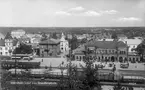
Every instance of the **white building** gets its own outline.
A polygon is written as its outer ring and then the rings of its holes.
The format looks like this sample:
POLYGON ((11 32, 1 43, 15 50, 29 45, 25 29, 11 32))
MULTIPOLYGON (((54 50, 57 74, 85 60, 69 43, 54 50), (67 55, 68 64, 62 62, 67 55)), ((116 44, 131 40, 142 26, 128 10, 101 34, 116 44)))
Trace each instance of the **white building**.
POLYGON ((19 38, 27 33, 23 30, 21 29, 19 30, 17 30, 11 31, 11 35, 14 39, 14 37, 19 38))
POLYGON ((7 56, 12 55, 12 51, 18 46, 18 41, 13 39, 10 34, 11 33, 7 33, 6 37, 4 39, 0 39, 0 55, 6 55, 7 56))
POLYGON ((67 40, 65 40, 65 37, 63 33, 62 32, 62 36, 60 40, 60 51, 63 53, 67 53, 65 52, 69 51, 69 44, 67 40))
POLYGON ((134 38, 136 39, 122 39, 124 40, 120 39, 121 42, 122 40, 125 44, 126 42, 129 47, 128 53, 129 52, 136 52, 132 50, 135 49, 142 41, 142 39, 134 38))

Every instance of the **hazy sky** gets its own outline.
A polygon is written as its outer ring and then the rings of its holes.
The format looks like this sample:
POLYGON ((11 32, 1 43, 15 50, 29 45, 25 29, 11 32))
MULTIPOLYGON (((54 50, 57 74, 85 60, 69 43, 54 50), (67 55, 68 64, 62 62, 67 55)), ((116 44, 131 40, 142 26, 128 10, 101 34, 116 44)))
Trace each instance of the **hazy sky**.
POLYGON ((112 26, 145 26, 145 0, 0 0, 0 26, 8 26, 37 27, 87 27, 112 26))

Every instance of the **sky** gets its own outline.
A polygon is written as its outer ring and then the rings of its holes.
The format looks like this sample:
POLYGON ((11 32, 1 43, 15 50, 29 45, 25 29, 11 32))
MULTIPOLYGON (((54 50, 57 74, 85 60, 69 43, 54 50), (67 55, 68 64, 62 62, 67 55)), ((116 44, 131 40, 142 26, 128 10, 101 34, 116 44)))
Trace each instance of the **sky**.
POLYGON ((0 26, 11 27, 128 27, 145 26, 145 0, 0 0, 0 26))

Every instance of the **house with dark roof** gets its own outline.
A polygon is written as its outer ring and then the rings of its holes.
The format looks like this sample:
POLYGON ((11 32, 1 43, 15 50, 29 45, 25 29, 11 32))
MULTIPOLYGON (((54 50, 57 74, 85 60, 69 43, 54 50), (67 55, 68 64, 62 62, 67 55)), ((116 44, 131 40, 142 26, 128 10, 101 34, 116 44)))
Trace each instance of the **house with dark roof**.
POLYGON ((0 39, 0 55, 7 55, 5 56, 10 55, 12 55, 12 51, 17 47, 19 43, 18 40, 12 38, 12 37, 10 33, 7 33, 4 39, 0 39))
POLYGON ((51 56, 57 56, 60 52, 60 41, 51 39, 46 39, 48 40, 44 40, 39 43, 39 47, 38 51, 40 56, 44 57, 51 56))
POLYGON ((84 59, 87 54, 88 56, 91 60, 106 61, 118 61, 122 62, 127 60, 128 56, 128 48, 127 44, 121 41, 96 41, 92 40, 94 41, 87 42, 84 46, 85 49, 80 49, 83 51, 79 51, 79 54, 78 52, 74 53, 75 60, 79 60, 80 61, 84 59), (89 54, 85 53, 86 51, 86 49, 88 53, 89 51, 89 54))

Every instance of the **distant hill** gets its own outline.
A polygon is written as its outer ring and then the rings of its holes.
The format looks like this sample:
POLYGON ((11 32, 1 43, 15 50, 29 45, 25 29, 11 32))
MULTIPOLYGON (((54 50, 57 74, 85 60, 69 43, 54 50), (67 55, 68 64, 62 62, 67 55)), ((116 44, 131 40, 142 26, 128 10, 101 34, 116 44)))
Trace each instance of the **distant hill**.
POLYGON ((34 33, 43 32, 47 33, 52 32, 59 32, 74 33, 94 33, 100 31, 105 31, 103 30, 107 31, 114 30, 112 31, 121 30, 130 30, 128 31, 133 30, 142 30, 140 31, 144 30, 145 32, 145 27, 0 27, 0 32, 4 34, 8 33, 6 32, 12 32, 10 31, 15 30, 22 29, 28 33, 34 33))

